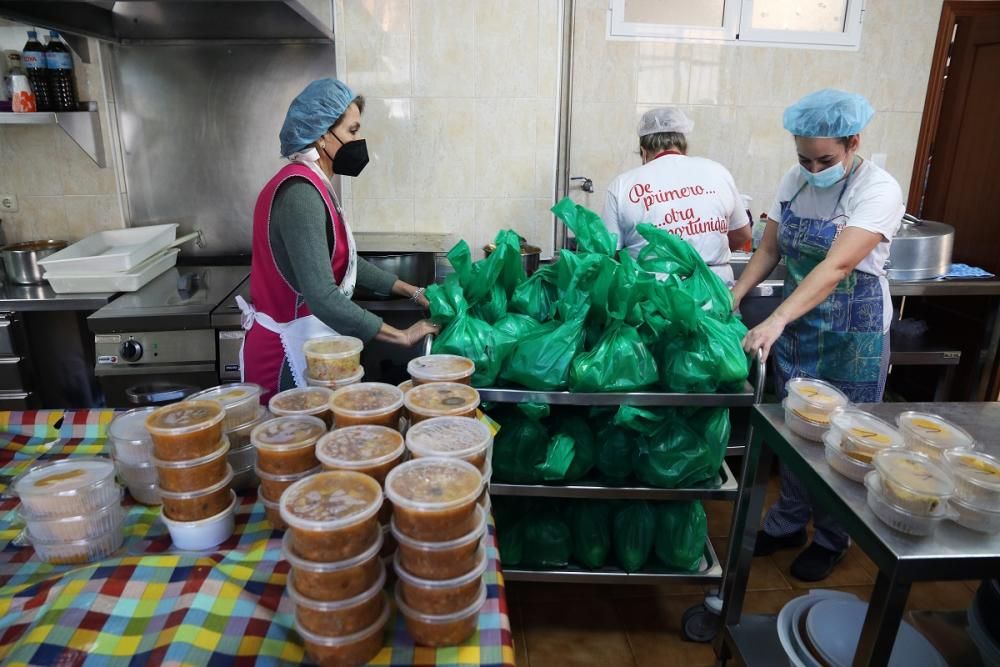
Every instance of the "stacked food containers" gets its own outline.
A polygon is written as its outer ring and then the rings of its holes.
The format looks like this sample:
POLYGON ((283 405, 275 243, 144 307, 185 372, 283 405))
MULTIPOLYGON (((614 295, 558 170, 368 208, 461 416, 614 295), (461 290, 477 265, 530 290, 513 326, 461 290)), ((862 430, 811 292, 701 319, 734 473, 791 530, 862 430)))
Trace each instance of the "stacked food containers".
POLYGON ((867 473, 874 469, 873 460, 876 454, 887 448, 900 446, 904 443, 902 437, 896 429, 888 423, 869 414, 855 409, 839 409, 830 416, 831 429, 824 435, 826 454, 826 460, 833 469, 852 480, 862 483, 867 473))
POLYGON ((481 401, 477 390, 468 385, 450 382, 436 382, 413 386, 405 395, 405 405, 411 426, 427 419, 446 416, 475 418, 481 401))
POLYGON ((364 370, 360 363, 360 359, 363 346, 362 340, 347 336, 330 336, 308 340, 303 347, 307 366, 306 379, 308 385, 334 389, 360 382, 364 375, 364 370))
POLYGON ((456 355, 436 354, 419 357, 411 360, 406 367, 414 386, 438 382, 451 382, 469 385, 475 372, 475 365, 470 359, 456 355))
POLYGON ((329 429, 333 427, 333 415, 329 404, 333 391, 324 387, 309 387, 292 389, 277 393, 270 399, 269 406, 271 413, 277 416, 312 416, 322 419, 329 429))
POLYGON ((51 563, 68 564, 83 563, 108 557, 122 545, 125 512, 121 504, 122 491, 115 481, 115 465, 107 459, 96 457, 75 457, 42 464, 32 467, 13 481, 12 487, 21 502, 18 512, 27 525, 27 535, 40 559, 51 563))
POLYGON ((822 442, 824 433, 830 428, 830 420, 834 411, 847 405, 849 400, 842 392, 832 385, 822 381, 804 378, 794 378, 785 383, 787 395, 782 404, 785 410, 785 423, 792 432, 804 438, 817 442, 822 442))
POLYGON ((157 409, 146 418, 146 427, 152 436, 154 459, 163 506, 163 519, 177 548, 200 550, 216 546, 231 536, 234 531, 236 496, 230 487, 234 473, 227 459, 230 446, 222 431, 226 414, 221 403, 213 400, 188 400, 157 409))
POLYGON ((156 408, 138 408, 117 415, 111 423, 108 432, 112 455, 120 478, 136 501, 148 505, 156 505, 161 503, 157 481, 157 475, 153 460, 153 448, 152 439, 145 425, 146 419, 156 408))
POLYGON ((329 401, 337 428, 358 425, 377 425, 399 430, 404 400, 402 391, 396 386, 380 383, 358 383, 336 390, 329 401))
POLYGON ((260 424, 251 432, 251 440, 257 452, 256 473, 260 480, 259 497, 264 505, 267 518, 274 527, 280 529, 286 528, 279 505, 283 493, 288 487, 321 469, 315 452, 317 440, 328 431, 326 424, 321 418, 307 415, 297 415, 276 417, 260 424))
POLYGON ((1000 459, 969 448, 947 450, 944 455, 945 462, 951 473, 957 490, 949 503, 954 512, 954 520, 961 525, 972 530, 991 534, 1000 532, 1000 459))
POLYGON ((873 460, 876 469, 865 476, 868 504, 877 517, 896 530, 913 535, 930 535, 948 515, 948 499, 954 495, 954 484, 946 470, 924 454, 904 448, 891 448, 876 454, 873 460))
POLYGON ((267 411, 259 402, 264 388, 252 383, 233 383, 219 386, 189 396, 188 400, 213 400, 221 403, 226 413, 223 426, 224 433, 231 444, 227 457, 234 474, 231 485, 234 490, 246 490, 256 487, 257 481, 254 470, 255 458, 255 450, 250 441, 250 434, 255 426, 269 418, 267 411))
POLYGON ((351 471, 324 471, 294 482, 280 497, 280 515, 289 528, 283 543, 284 554, 291 566, 286 590, 295 604, 295 625, 311 657, 320 664, 364 664, 375 656, 382 647, 384 630, 391 610, 384 592, 385 570, 379 557, 383 539, 377 518, 383 497, 380 485, 371 476, 351 471))

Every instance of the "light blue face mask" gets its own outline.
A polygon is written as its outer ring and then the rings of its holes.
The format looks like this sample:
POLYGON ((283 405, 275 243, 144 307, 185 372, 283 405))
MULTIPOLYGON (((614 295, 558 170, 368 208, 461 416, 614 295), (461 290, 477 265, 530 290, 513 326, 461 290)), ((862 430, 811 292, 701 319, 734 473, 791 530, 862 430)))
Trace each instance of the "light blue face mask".
POLYGON ((846 172, 842 162, 837 163, 828 168, 816 173, 811 172, 800 164, 800 169, 807 182, 814 187, 824 189, 832 186, 839 181, 844 178, 846 172))

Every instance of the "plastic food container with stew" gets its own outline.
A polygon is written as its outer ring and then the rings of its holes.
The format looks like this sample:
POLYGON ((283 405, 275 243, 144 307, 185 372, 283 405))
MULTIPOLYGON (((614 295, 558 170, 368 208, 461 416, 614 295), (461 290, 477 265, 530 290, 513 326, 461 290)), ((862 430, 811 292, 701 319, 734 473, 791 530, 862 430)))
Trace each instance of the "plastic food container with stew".
POLYGON ((184 401, 157 409, 147 417, 146 426, 153 438, 153 452, 158 459, 175 461, 195 459, 210 453, 217 448, 223 434, 223 422, 226 412, 218 401, 184 401))
POLYGON ((382 503, 382 490, 375 480, 363 474, 349 471, 329 471, 315 474, 292 484, 280 497, 280 515, 292 532, 292 546, 296 554, 307 560, 327 562, 341 561, 358 555, 368 550, 378 537, 379 529, 377 515, 382 503))
POLYGON ((328 429, 321 419, 310 416, 283 416, 269 420, 257 426, 253 431, 251 436, 253 444, 257 449, 257 468, 261 471, 277 475, 282 475, 305 472, 316 467, 319 463, 315 455, 315 443, 328 429))
POLYGON ((260 493, 266 498, 277 503, 283 492, 294 483, 310 475, 320 472, 323 469, 318 465, 317 467, 303 473, 296 473, 285 475, 276 475, 265 472, 255 466, 254 471, 260 480, 260 493))
POLYGON ((251 433, 256 426, 272 417, 271 414, 265 407, 260 406, 254 418, 250 421, 235 428, 224 431, 227 437, 228 437, 233 450, 238 450, 252 445, 251 440, 251 433))
POLYGON ((378 537, 371 547, 357 556, 337 562, 319 562, 303 559, 296 554, 293 548, 291 534, 286 532, 282 542, 282 555, 289 563, 299 587, 299 595, 319 601, 334 601, 343 600, 357 596, 367 590, 375 584, 383 570, 380 566, 380 554, 384 544, 383 537, 380 530, 378 537))
POLYGON ((403 404, 403 394, 396 386, 382 383, 359 383, 335 390, 330 402, 337 428, 359 425, 375 425, 398 428, 403 404))
POLYGON ((954 484, 947 472, 930 458, 921 453, 899 448, 894 448, 879 453, 874 459, 874 464, 881 480, 881 491, 888 502, 913 514, 925 516, 935 515, 939 510, 943 511, 946 502, 955 492, 954 484))
POLYGON ((23 507, 19 508, 18 513, 26 523, 29 531, 34 538, 45 542, 72 541, 90 539, 102 536, 117 528, 120 529, 125 517, 125 511, 121 503, 121 492, 119 492, 119 498, 107 506, 86 514, 70 517, 36 517, 23 507))
POLYGON ((936 415, 912 411, 908 411, 900 414, 897 418, 897 423, 906 445, 912 449, 923 453, 937 460, 943 460, 944 451, 957 448, 974 449, 976 444, 971 435, 956 425, 936 415))
POLYGON ((392 534, 398 545, 397 555, 399 565, 414 577, 430 580, 447 580, 461 576, 474 568, 477 561, 477 554, 486 531, 487 521, 485 511, 477 505, 476 510, 477 526, 467 534, 451 540, 440 542, 428 542, 415 540, 400 532, 394 520, 390 525, 392 534))
POLYGON ((430 457, 408 461, 394 468, 387 477, 385 484, 386 493, 393 505, 393 519, 398 532, 412 539, 425 542, 442 542, 466 536, 476 529, 480 518, 476 512, 477 500, 482 491, 482 476, 478 469, 470 463, 457 459, 430 457))
POLYGON ((477 549, 475 564, 472 569, 455 578, 443 580, 432 580, 415 577, 401 565, 399 552, 395 556, 394 569, 399 581, 399 594, 405 603, 418 612, 437 615, 454 613, 467 608, 475 602, 482 584, 482 578, 488 564, 485 548, 481 546, 477 549))
POLYGON ((885 495, 877 471, 873 471, 866 475, 864 482, 867 490, 867 501, 870 508, 877 517, 892 528, 901 532, 918 536, 924 536, 932 534, 943 520, 949 517, 947 506, 944 502, 936 506, 932 513, 915 513, 898 505, 890 498, 885 495))
POLYGON ((290 572, 287 579, 286 591, 295 604, 296 623, 311 632, 324 636, 343 636, 352 634, 368 627, 378 619, 387 603, 387 596, 382 590, 385 584, 386 575, 382 562, 377 561, 378 575, 376 581, 368 588, 354 597, 335 601, 320 601, 303 596, 299 590, 294 572, 290 572))
POLYGON ((456 383, 433 383, 414 387, 405 396, 405 403, 412 425, 431 418, 449 416, 474 418, 480 403, 480 396, 477 390, 469 386, 456 383))
POLYGON ((308 376, 318 380, 330 381, 347 379, 356 374, 360 366, 360 360, 363 344, 361 340, 353 337, 345 336, 329 336, 307 340, 303 347, 303 351, 306 360, 308 376))
POLYGON ((383 483, 389 471, 401 462, 405 451, 405 443, 402 435, 397 431, 388 427, 364 425, 339 428, 323 436, 316 444, 316 456, 327 470, 351 470, 368 475, 383 483))
POLYGON ((479 420, 460 417, 437 417, 414 424, 408 431, 406 437, 407 448, 415 458, 434 456, 461 459, 474 465, 485 475, 489 465, 489 449, 493 442, 493 436, 489 428, 479 420))
POLYGON ((227 470, 224 478, 212 486, 199 490, 183 492, 171 492, 160 488, 160 494, 163 505, 163 516, 177 522, 192 522, 210 518, 220 514, 230 503, 230 486, 233 476, 233 470, 227 465, 227 470))
POLYGON ((851 409, 840 409, 831 414, 831 433, 835 441, 839 443, 842 453, 861 462, 870 464, 877 453, 887 448, 903 446, 903 438, 892 425, 874 416, 859 410, 851 409))
POLYGON ((152 439, 149 432, 146 428, 146 418, 157 408, 150 407, 134 409, 117 415, 110 424, 108 430, 108 437, 111 443, 114 457, 119 461, 132 464, 140 464, 149 462, 153 454, 153 448, 152 439))
POLYGON ((232 536, 235 530, 235 511, 237 500, 235 492, 229 491, 227 497, 231 500, 222 511, 212 516, 196 521, 174 521, 164 513, 162 518, 168 529, 175 547, 179 549, 200 551, 217 546, 232 536))
POLYGON ((195 491, 213 486, 226 477, 229 466, 227 456, 230 449, 229 441, 224 436, 217 450, 207 455, 187 461, 165 461, 154 458, 153 462, 156 467, 159 487, 163 490, 170 492, 186 492, 195 491))
POLYGON ((328 429, 333 426, 333 416, 329 405, 329 401, 332 395, 332 390, 324 387, 307 387, 290 389, 274 395, 269 402, 269 410, 277 416, 312 416, 323 420, 328 429))
POLYGON ((360 665, 367 664, 382 650, 384 632, 392 607, 384 603, 382 611, 377 620, 367 628, 350 635, 339 637, 330 637, 311 632, 302 626, 296 618, 295 629, 304 641, 306 652, 311 659, 320 665, 338 666, 343 665, 360 665))
POLYGON ((365 373, 364 367, 362 365, 355 374, 345 379, 328 381, 318 379, 306 376, 306 382, 308 387, 319 387, 326 388, 333 391, 339 388, 358 383, 363 380, 365 373))
POLYGON ((288 526, 281 517, 280 512, 280 501, 274 501, 267 498, 259 486, 258 491, 258 495, 265 509, 265 517, 274 529, 279 530, 286 530, 288 526))
POLYGON ((949 499, 949 507, 953 514, 952 519, 961 526, 979 532, 990 534, 1000 533, 1000 511, 980 508, 972 505, 957 497, 949 499))
POLYGON ((825 456, 827 462, 832 469, 851 480, 862 484, 866 475, 874 469, 873 465, 848 455, 843 451, 841 443, 837 441, 832 433, 824 434, 825 456))
POLYGON ((437 382, 453 382, 469 385, 476 369, 474 362, 467 358, 455 355, 439 354, 433 354, 412 359, 408 362, 407 370, 415 385, 422 385, 437 382))
POLYGON ((966 504, 985 510, 1000 511, 1000 459, 990 455, 973 450, 963 449, 945 451, 944 459, 956 486, 956 495, 966 504))
POLYGON ((33 536, 29 527, 27 536, 39 558, 46 562, 56 564, 81 564, 103 559, 112 555, 122 546, 124 539, 123 524, 118 526, 103 534, 91 538, 69 541, 46 541, 33 536))
POLYGON ((225 410, 225 416, 223 424, 224 431, 234 429, 253 421, 258 415, 263 388, 259 385, 252 383, 230 383, 211 388, 191 395, 187 400, 213 400, 219 402, 225 410))
POLYGON ((409 633, 416 643, 427 646, 453 646, 461 643, 473 635, 477 628, 479 614, 487 598, 486 584, 481 583, 479 591, 474 602, 464 609, 448 614, 427 614, 417 611, 404 601, 401 590, 401 580, 396 587, 396 602, 409 633))
POLYGON ((37 518, 75 516, 96 511, 120 499, 120 489, 115 481, 115 464, 108 459, 99 457, 71 457, 34 466, 17 477, 12 483, 13 492, 18 496, 26 512, 37 518))

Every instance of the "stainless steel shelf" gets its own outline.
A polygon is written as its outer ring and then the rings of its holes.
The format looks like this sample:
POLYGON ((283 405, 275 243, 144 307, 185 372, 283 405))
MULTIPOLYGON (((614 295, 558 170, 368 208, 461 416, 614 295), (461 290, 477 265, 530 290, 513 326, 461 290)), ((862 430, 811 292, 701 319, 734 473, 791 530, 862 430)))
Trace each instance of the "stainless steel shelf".
POLYGON ((0 125, 57 125, 100 167, 106 167, 106 160, 101 125, 96 103, 86 103, 88 110, 80 111, 21 113, 0 113, 0 125))
POLYGON ((789 659, 781 645, 777 633, 777 615, 748 615, 744 614, 737 625, 727 627, 723 630, 726 643, 732 650, 739 663, 748 667, 767 667, 789 663, 789 659))
POLYGON ((913 341, 896 337, 892 339, 890 345, 890 363, 895 366, 915 365, 957 366, 961 360, 961 350, 957 345, 924 341, 913 341))
POLYGON ((727 464, 724 462, 716 479, 702 487, 675 489, 635 486, 614 486, 598 481, 586 481, 564 484, 510 484, 494 482, 490 484, 490 494, 497 496, 518 496, 587 499, 674 500, 722 500, 735 499, 738 491, 738 484, 727 464))
POLYGON ((682 583, 711 584, 720 582, 722 577, 722 567, 710 541, 706 540, 702 567, 696 572, 682 572, 652 569, 629 573, 617 568, 606 568, 591 570, 576 566, 554 569, 502 568, 505 581, 559 583, 633 584, 682 583))
POLYGON ((734 393, 694 394, 647 392, 617 393, 590 393, 550 392, 521 389, 495 388, 478 389, 481 400, 503 403, 517 403, 536 402, 554 405, 589 406, 614 406, 618 405, 653 406, 736 407, 751 406, 754 401, 754 391, 749 383, 745 383, 742 390, 734 393))

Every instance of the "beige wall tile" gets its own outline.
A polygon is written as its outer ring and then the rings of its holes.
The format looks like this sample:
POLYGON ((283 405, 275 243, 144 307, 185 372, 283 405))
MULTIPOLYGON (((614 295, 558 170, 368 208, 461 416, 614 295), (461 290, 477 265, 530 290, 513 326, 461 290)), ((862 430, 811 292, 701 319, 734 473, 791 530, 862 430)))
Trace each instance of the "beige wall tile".
MULTIPOLYGON (((415 232, 432 233, 452 233, 456 235, 455 242, 460 238, 468 237, 472 234, 475 227, 476 200, 471 198, 464 199, 450 198, 423 198, 417 197, 414 204, 414 228, 415 232)), ((448 243, 449 248, 454 243, 448 243)))
POLYGON ((535 187, 533 192, 535 196, 552 198, 555 186, 557 161, 556 150, 557 143, 556 132, 556 123, 558 112, 558 105, 554 98, 541 98, 534 101, 536 122, 535 161, 535 187))
POLYGON ((80 151, 59 127, 53 126, 12 126, 5 128, 7 147, 6 151, 11 162, 3 168, 12 170, 13 175, 14 195, 23 196, 63 195, 63 185, 60 173, 63 152, 69 150, 80 151))
POLYGON ((411 95, 410 20, 410 0, 379 0, 372 2, 359 2, 351 0, 344 4, 343 30, 346 73, 351 86, 360 93, 376 97, 402 97, 411 95))
POLYGON ((658 105, 670 105, 687 103, 688 98, 691 68, 691 45, 680 43, 639 41, 636 61, 637 75, 637 102, 641 104, 658 105))
POLYGON ((556 96, 558 92, 559 61, 561 52, 562 36, 559 30, 560 13, 559 8, 560 3, 547 0, 539 0, 538 5, 538 84, 537 95, 541 97, 556 96))
POLYGON ((79 239, 72 237, 69 229, 64 197, 25 197, 19 200, 20 214, 23 218, 29 219, 33 227, 33 232, 38 240, 47 239, 74 241, 79 239))
POLYGON ((517 98, 532 97, 538 93, 539 67, 539 4, 537 0, 478 0, 475 4, 475 95, 480 98, 492 98, 509 97, 517 98))
POLYGON ((414 96, 463 97, 471 95, 475 89, 475 69, 472 65, 472 59, 476 49, 475 30, 475 0, 450 0, 444 3, 437 0, 412 0, 411 54, 413 70, 413 92, 414 96))
POLYGON ((120 199, 118 195, 81 195, 83 196, 64 196, 68 228, 68 232, 72 240, 78 240, 96 232, 111 229, 118 229, 124 227, 120 199))
POLYGON ((610 182, 622 172, 640 166, 641 162, 638 152, 637 121, 641 113, 633 103, 627 102, 611 103, 577 102, 573 104, 572 148, 570 159, 571 176, 588 176, 594 181, 594 193, 590 194, 581 192, 578 183, 571 186, 571 195, 574 200, 598 212, 603 208, 606 190, 610 182))
POLYGON ((470 197, 475 188, 476 124, 474 115, 477 107, 476 101, 471 99, 416 99, 412 100, 414 161, 413 172, 413 189, 423 197, 470 197))
POLYGON ((734 46, 713 44, 691 44, 689 55, 690 70, 687 101, 691 104, 731 105, 735 103, 739 76, 739 48, 734 46))
POLYGON ((592 102, 631 102, 636 99, 638 43, 633 41, 611 41, 606 38, 607 12, 608 3, 604 0, 585 0, 577 3, 575 14, 573 100, 592 102))
POLYGON ((534 193, 535 179, 536 110, 533 100, 508 99, 504 100, 477 100, 475 113, 476 133, 475 195, 479 197, 527 196, 534 193))
POLYGON ((473 235, 467 232, 463 235, 472 247, 474 257, 479 258, 483 256, 482 247, 493 241, 498 232, 505 229, 513 229, 533 244, 545 248, 550 247, 551 229, 551 215, 548 211, 549 206, 547 200, 520 198, 498 198, 476 200, 475 230, 473 235))
POLYGON ((413 233, 414 203, 412 197, 402 199, 359 199, 354 201, 354 207, 352 225, 352 230, 360 232, 390 232, 413 233))
POLYGON ((350 181, 351 195, 357 199, 388 197, 407 197, 413 194, 412 174, 414 158, 412 109, 410 98, 394 98, 388 99, 370 98, 363 119, 363 129, 369 148, 370 161, 363 173, 356 178, 343 178, 344 182, 350 181))

